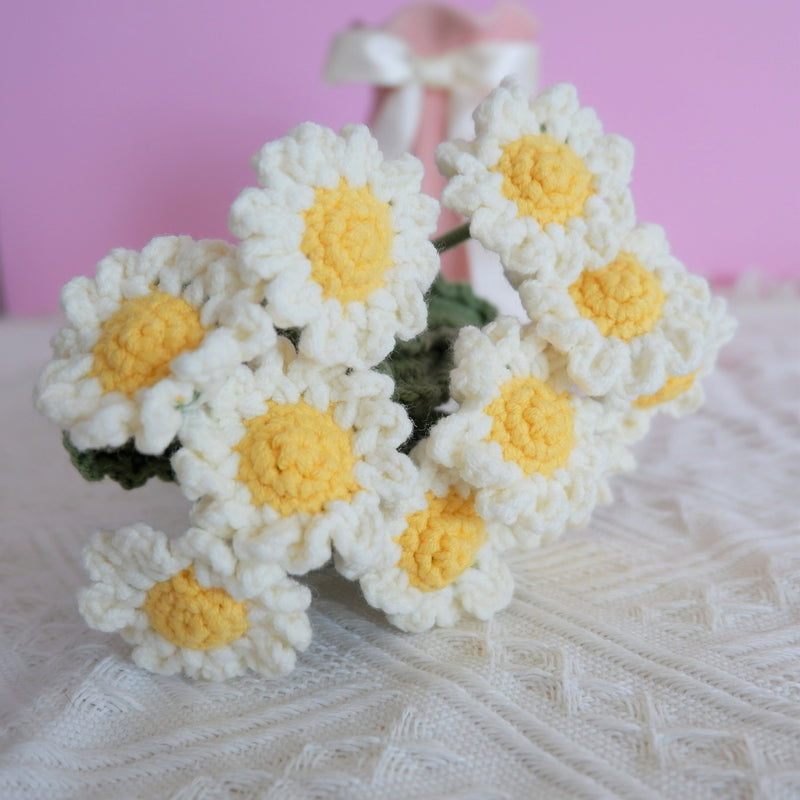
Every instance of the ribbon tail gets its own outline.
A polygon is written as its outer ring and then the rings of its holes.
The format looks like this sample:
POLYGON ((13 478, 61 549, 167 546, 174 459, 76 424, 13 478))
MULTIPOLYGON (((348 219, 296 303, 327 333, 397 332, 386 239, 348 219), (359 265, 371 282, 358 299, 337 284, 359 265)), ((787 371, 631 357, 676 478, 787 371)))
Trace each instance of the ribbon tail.
POLYGON ((412 151, 419 127, 423 93, 423 87, 416 83, 408 83, 387 94, 369 124, 386 160, 395 158, 412 151))

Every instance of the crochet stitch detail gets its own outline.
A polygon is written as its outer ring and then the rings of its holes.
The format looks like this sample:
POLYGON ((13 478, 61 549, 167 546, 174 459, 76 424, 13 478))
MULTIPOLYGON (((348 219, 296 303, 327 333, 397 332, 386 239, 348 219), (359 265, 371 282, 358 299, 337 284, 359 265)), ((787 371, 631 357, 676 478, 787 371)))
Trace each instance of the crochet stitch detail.
POLYGON ((453 489, 445 497, 439 498, 430 491, 426 493, 427 507, 407 517, 407 526, 403 534, 395 539, 403 550, 398 566, 408 574, 409 584, 424 592, 442 589, 458 577, 474 563, 476 553, 487 539, 483 521, 475 510, 472 497, 463 498, 453 489))
POLYGON ((378 201, 367 185, 354 190, 342 177, 336 189, 320 187, 315 190, 315 204, 302 214, 306 226, 300 249, 310 261, 312 279, 321 286, 324 298, 336 298, 343 306, 351 301, 363 302, 375 290, 385 285, 383 274, 392 266, 391 251, 393 238, 388 203, 378 201))
POLYGON ((548 384, 531 377, 517 376, 502 386, 500 395, 486 407, 485 413, 492 418, 492 428, 488 438, 500 444, 504 459, 516 463, 527 476, 537 473, 548 477, 557 469, 566 465, 576 442, 574 430, 574 414, 566 392, 560 394, 548 384))
POLYGON ((563 225, 568 219, 582 215, 587 200, 594 192, 594 179, 591 172, 569 146, 546 134, 524 136, 502 147, 502 155, 498 163, 490 169, 503 175, 502 191, 505 197, 516 204, 519 210, 517 215, 535 218, 542 227, 552 222, 563 225))
POLYGON ((486 621, 511 601, 515 582, 504 553, 532 550, 587 522, 596 505, 611 501, 610 477, 635 466, 630 447, 659 412, 680 417, 703 400, 702 382, 733 330, 722 300, 672 256, 662 228, 637 221, 629 184, 634 152, 628 141, 604 132, 593 110, 580 107, 574 86, 557 85, 533 100, 507 79, 474 111, 475 138, 442 143, 436 159, 447 181, 442 202, 467 220, 431 241, 440 205, 420 192, 423 166, 409 154, 387 162, 367 126, 345 126, 339 133, 308 122, 263 147, 254 162, 260 186, 243 189, 230 211, 230 227, 239 244, 159 236, 139 252, 117 248, 99 263, 95 279, 76 277, 61 293, 68 324, 53 341, 54 358, 37 381, 35 405, 58 425, 75 465, 93 481, 108 475, 131 488, 154 476, 175 481, 189 503, 190 526, 177 538, 143 524, 97 532, 84 555, 92 584, 80 592, 80 611, 92 628, 118 633, 133 646, 132 661, 155 672, 221 680, 252 670, 268 676, 287 674, 311 638, 308 589, 291 580, 331 562, 344 578, 359 582, 367 602, 406 632, 454 625, 467 614, 486 621), (439 255, 470 237, 496 253, 528 319, 500 315, 468 287, 436 277, 439 255))
POLYGON ((600 270, 585 270, 569 288, 569 293, 580 315, 594 322, 603 336, 615 336, 625 342, 650 331, 660 317, 666 298, 665 294, 657 277, 644 267, 635 254, 622 252, 609 264, 600 270))
POLYGON ((154 630, 168 641, 179 647, 204 651, 224 647, 244 635, 249 627, 246 603, 235 601, 223 588, 206 588, 200 585, 194 576, 194 569, 190 566, 167 580, 157 583, 149 590, 143 607, 154 630))
POLYGON ((349 500, 360 488, 352 474, 357 460, 353 452, 351 431, 342 430, 334 421, 331 410, 323 413, 301 400, 296 404, 268 404, 268 413, 245 421, 247 432, 234 449, 240 456, 238 478, 249 489, 254 505, 269 505, 284 517, 299 512, 317 514, 332 500, 349 500))
POLYGON ((633 406, 639 409, 649 409, 672 400, 690 389, 694 382, 696 375, 694 372, 681 376, 675 376, 668 378, 663 387, 656 392, 650 395, 642 395, 633 401, 633 406))
POLYGON ((94 360, 89 376, 98 378, 105 393, 119 391, 130 398, 141 388, 152 386, 170 374, 170 364, 180 353, 195 350, 206 335, 197 312, 185 299, 155 290, 151 294, 123 300, 119 309, 100 325, 101 335, 93 350, 94 360))

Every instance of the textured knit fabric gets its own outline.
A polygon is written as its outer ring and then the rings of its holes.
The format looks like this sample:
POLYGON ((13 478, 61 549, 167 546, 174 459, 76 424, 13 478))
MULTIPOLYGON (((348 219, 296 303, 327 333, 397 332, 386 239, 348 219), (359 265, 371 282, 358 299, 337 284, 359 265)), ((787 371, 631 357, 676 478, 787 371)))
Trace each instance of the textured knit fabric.
POLYGON ((118 528, 142 517, 172 535, 184 530, 188 504, 173 487, 154 480, 133 494, 110 481, 87 483, 72 467, 51 425, 30 406, 30 387, 47 355, 55 320, 0 322, 0 411, 2 466, 0 489, 0 794, 5 800, 143 798, 182 800, 336 798, 372 799, 628 798, 632 800, 718 798, 786 800, 800 796, 800 551, 796 491, 800 474, 800 419, 798 415, 800 293, 785 290, 732 296, 731 309, 741 327, 706 383, 708 402, 699 412, 678 422, 663 414, 636 450, 640 468, 613 480, 614 504, 597 510, 588 527, 511 562, 517 587, 511 605, 487 623, 472 619, 421 634, 401 634, 360 598, 358 587, 326 568, 307 577, 315 599, 309 612, 314 638, 290 675, 269 680, 252 674, 220 684, 154 675, 136 667, 122 638, 88 629, 78 613, 74 593, 86 580, 79 553, 94 526, 118 528))

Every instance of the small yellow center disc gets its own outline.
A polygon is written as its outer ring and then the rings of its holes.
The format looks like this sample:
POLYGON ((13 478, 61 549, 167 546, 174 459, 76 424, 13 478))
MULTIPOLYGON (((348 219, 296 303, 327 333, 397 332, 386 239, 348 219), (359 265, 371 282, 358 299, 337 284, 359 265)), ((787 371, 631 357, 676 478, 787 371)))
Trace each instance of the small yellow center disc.
POLYGON ((222 647, 242 637, 249 628, 246 603, 236 601, 222 588, 204 588, 195 580, 193 567, 189 567, 171 578, 155 585, 149 590, 143 607, 153 629, 165 639, 179 647, 197 650, 209 650, 222 647))
POLYGON ((525 136, 504 146, 498 163, 490 169, 503 175, 502 194, 518 206, 518 216, 533 217, 543 227, 549 223, 563 224, 570 218, 582 216, 587 199, 595 192, 593 175, 580 157, 567 145, 546 134, 525 136))
POLYGON ((297 512, 319 513, 327 502, 333 500, 349 500, 360 488, 352 475, 357 458, 353 453, 351 432, 343 430, 336 424, 330 411, 322 412, 302 401, 295 404, 269 404, 267 413, 245 422, 247 432, 234 449, 240 454, 238 478, 249 489, 254 506, 268 505, 285 517, 297 512))
POLYGON ((100 336, 93 350, 94 359, 89 375, 98 378, 105 393, 119 391, 131 398, 139 388, 150 387, 169 375, 171 362, 180 354, 198 348, 205 334, 198 313, 185 299, 162 292, 154 291, 147 295, 122 301, 119 309, 101 324, 100 336))
POLYGON ((686 391, 692 386, 695 378, 695 373, 690 373, 683 376, 676 376, 668 378, 663 387, 656 392, 650 395, 643 395, 637 398, 633 403, 636 408, 643 409, 648 409, 660 404, 670 401, 686 391))
POLYGON ((613 262, 598 270, 585 270, 568 289, 579 314, 595 323, 603 336, 614 336, 626 342, 651 330, 659 319, 666 299, 658 278, 644 267, 636 256, 622 251, 613 262))
POLYGON ((376 199, 367 185, 355 190, 342 178, 336 189, 318 188, 314 205, 303 213, 306 228, 300 248, 311 263, 311 278, 321 286, 324 297, 337 299, 343 306, 350 302, 362 302, 374 291, 383 286, 385 273, 392 265, 391 251, 394 235, 391 225, 389 204, 376 199))
POLYGON ((410 585, 422 591, 433 591, 447 586, 473 564, 476 554, 487 538, 483 520, 476 514, 471 496, 464 499, 454 490, 441 499, 430 492, 426 494, 428 504, 426 508, 407 517, 407 527, 403 534, 396 539, 403 551, 398 566, 408 574, 410 585))
POLYGON ((567 393, 559 394, 548 384, 531 377, 515 377, 502 386, 500 396, 490 403, 483 411, 492 418, 492 430, 487 438, 500 444, 504 459, 518 464, 526 476, 538 473, 548 477, 553 471, 566 465, 575 445, 574 424, 574 413, 567 393))

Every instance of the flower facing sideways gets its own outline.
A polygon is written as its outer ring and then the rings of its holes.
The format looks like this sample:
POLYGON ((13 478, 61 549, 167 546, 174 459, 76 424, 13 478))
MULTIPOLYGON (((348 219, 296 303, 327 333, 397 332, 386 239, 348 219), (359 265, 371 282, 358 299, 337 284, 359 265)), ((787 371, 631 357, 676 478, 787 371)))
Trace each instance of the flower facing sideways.
POLYGON ((569 375, 582 390, 593 397, 615 393, 631 401, 663 391, 662 400, 669 393, 675 396, 690 388, 695 373, 719 348, 732 332, 730 321, 726 316, 724 299, 711 297, 706 280, 688 273, 683 265, 671 255, 663 230, 657 225, 640 224, 623 239, 620 250, 610 262, 597 268, 587 267, 568 287, 543 280, 527 280, 518 288, 522 302, 531 319, 537 321, 537 332, 565 356, 569 375))
POLYGON ((388 530, 392 544, 381 561, 359 576, 352 573, 337 555, 337 567, 349 578, 359 577, 363 593, 369 604, 386 612, 390 621, 402 630, 417 632, 434 626, 454 626, 465 613, 485 620, 510 603, 513 592, 513 577, 499 554, 510 544, 509 534, 504 525, 487 521, 476 512, 474 491, 453 473, 427 460, 424 445, 411 452, 421 466, 416 491, 403 516, 395 520, 388 530))

